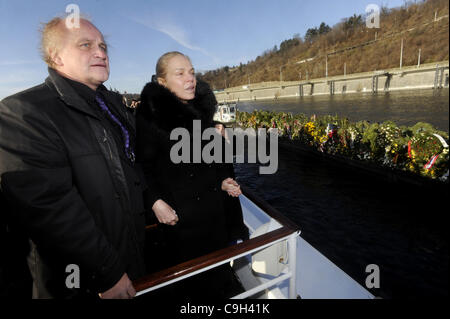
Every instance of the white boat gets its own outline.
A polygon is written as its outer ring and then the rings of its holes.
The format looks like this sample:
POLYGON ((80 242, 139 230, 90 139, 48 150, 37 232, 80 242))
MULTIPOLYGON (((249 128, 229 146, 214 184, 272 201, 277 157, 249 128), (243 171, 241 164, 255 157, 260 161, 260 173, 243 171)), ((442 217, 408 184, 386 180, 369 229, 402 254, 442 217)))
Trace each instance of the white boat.
POLYGON ((237 108, 236 103, 221 103, 216 106, 216 110, 213 117, 213 120, 224 124, 228 124, 232 123, 236 121, 236 114, 237 108))
POLYGON ((243 194, 239 196, 243 211, 244 221, 250 232, 250 239, 181 264, 147 276, 134 282, 138 296, 182 280, 226 263, 232 263, 235 272, 245 291, 231 298, 242 299, 246 298, 257 299, 368 299, 376 298, 371 293, 344 272, 302 238, 300 228, 271 206, 242 186, 243 194))

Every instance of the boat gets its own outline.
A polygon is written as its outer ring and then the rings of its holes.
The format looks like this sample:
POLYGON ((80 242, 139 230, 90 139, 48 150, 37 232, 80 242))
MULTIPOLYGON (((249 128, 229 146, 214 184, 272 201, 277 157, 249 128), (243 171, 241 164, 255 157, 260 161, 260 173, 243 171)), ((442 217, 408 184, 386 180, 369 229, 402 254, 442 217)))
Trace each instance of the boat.
POLYGON ((236 103, 228 103, 224 102, 226 103, 221 103, 216 105, 216 110, 214 114, 213 119, 214 121, 219 122, 225 125, 233 123, 236 121, 236 117, 237 107, 236 103))
POLYGON ((250 239, 180 264, 148 275, 133 282, 138 297, 221 265, 230 263, 243 289, 230 299, 372 299, 376 297, 337 266, 301 237, 301 231, 298 226, 243 185, 241 185, 243 194, 239 198, 243 212, 244 222, 250 232, 250 239))
MULTIPOLYGON (((449 178, 438 178, 434 179, 417 174, 410 171, 403 170, 393 167, 389 167, 381 165, 378 163, 348 157, 338 154, 331 154, 317 150, 314 147, 308 146, 286 138, 278 138, 278 146, 283 149, 289 152, 299 154, 299 156, 307 156, 323 162, 328 165, 332 165, 339 169, 345 168, 349 169, 393 183, 412 185, 423 187, 433 188, 438 192, 443 192, 447 190, 449 182, 449 178)), ((446 174, 448 177, 448 170, 446 174)))

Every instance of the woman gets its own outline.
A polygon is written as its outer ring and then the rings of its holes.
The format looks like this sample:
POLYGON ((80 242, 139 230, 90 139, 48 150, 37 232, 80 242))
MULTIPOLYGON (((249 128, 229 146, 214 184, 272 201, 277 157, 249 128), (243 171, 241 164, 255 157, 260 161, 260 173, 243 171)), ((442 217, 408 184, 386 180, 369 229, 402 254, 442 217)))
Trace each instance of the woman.
MULTIPOLYGON (((159 58, 156 68, 156 79, 145 86, 141 94, 141 103, 136 112, 137 128, 137 143, 136 147, 137 161, 142 164, 149 188, 146 194, 146 205, 153 210, 163 234, 166 255, 161 258, 166 262, 159 266, 168 266, 177 264, 227 246, 238 239, 247 239, 248 233, 242 219, 242 213, 238 197, 241 193, 240 187, 233 178, 234 176, 232 164, 212 163, 193 163, 193 120, 200 120, 202 130, 214 127, 213 116, 217 102, 213 93, 205 82, 197 81, 190 59, 180 52, 169 52, 159 58), (182 127, 190 132, 190 163, 174 163, 170 158, 171 147, 180 141, 170 139, 170 134, 173 129, 182 127)), ((209 141, 200 141, 204 146, 209 141)))

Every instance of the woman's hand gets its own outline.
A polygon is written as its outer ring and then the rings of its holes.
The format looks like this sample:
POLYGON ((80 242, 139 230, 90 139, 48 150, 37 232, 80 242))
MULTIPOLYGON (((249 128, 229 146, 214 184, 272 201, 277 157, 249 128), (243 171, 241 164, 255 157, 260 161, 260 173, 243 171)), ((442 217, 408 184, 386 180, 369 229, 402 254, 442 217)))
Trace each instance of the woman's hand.
POLYGON ((224 137, 226 142, 229 144, 230 143, 226 129, 226 127, 222 124, 221 123, 217 123, 215 126, 216 132, 224 137))
POLYGON ((226 178, 222 183, 222 187, 221 185, 222 190, 227 192, 229 196, 237 197, 242 194, 242 192, 240 188, 240 186, 236 181, 231 178, 226 178))
POLYGON ((176 213, 166 202, 160 199, 153 204, 152 209, 154 212, 159 222, 165 224, 173 226, 174 225, 179 221, 178 215, 176 213))
POLYGON ((218 134, 223 135, 221 136, 225 136, 225 128, 223 124, 219 123, 217 123, 216 125, 215 123, 215 128, 218 134))

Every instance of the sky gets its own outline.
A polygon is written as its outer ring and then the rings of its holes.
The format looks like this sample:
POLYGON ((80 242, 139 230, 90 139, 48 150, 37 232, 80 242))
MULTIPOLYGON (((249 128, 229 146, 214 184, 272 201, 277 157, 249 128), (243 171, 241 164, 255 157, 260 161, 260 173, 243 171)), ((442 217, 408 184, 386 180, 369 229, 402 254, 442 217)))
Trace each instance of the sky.
POLYGON ((234 66, 254 60, 265 51, 298 34, 303 37, 308 28, 318 27, 322 21, 331 27, 347 17, 357 14, 364 14, 369 3, 390 8, 402 6, 405 0, 342 0, 338 1, 324 0, 206 0, 129 0, 125 1, 87 0, 72 1, 54 0, 0 0, 0 99, 43 82, 48 74, 46 65, 41 59, 39 51, 40 34, 38 30, 41 24, 47 22, 55 16, 65 13, 68 5, 76 4, 84 15, 88 16, 103 34, 109 46, 109 55, 111 67, 110 79, 104 84, 121 92, 139 93, 154 73, 157 59, 166 52, 175 50, 182 52, 190 57, 197 72, 202 72, 226 66, 234 66))

